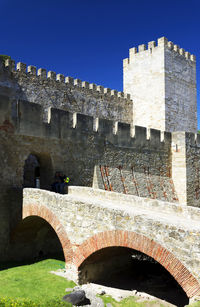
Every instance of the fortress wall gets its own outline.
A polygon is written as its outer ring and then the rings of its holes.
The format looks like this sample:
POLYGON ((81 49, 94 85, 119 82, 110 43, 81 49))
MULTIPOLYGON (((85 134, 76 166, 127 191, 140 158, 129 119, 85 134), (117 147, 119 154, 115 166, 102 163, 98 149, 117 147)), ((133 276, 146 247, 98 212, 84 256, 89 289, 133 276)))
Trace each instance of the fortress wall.
POLYGON ((187 189, 187 204, 191 206, 200 207, 200 134, 185 133, 186 145, 186 161, 187 189))
MULTIPOLYGON (((70 184, 75 185, 92 187, 94 179, 95 165, 100 171, 100 166, 107 166, 112 172, 112 182, 118 192, 124 193, 122 187, 122 178, 119 172, 119 165, 126 183, 130 181, 129 177, 133 167, 137 175, 141 195, 146 195, 148 191, 149 173, 155 181, 169 176, 171 133, 162 134, 158 131, 152 129, 148 131, 142 127, 131 127, 127 124, 114 122, 103 119, 95 120, 91 117, 81 114, 75 114, 51 108, 49 115, 49 122, 42 122, 43 110, 41 106, 27 101, 14 101, 5 96, 0 96, 0 166, 1 170, 0 183, 1 192, 0 205, 0 221, 2 225, 0 237, 0 259, 8 258, 10 232, 21 219, 21 210, 24 164, 29 154, 35 154, 41 164, 41 172, 48 172, 48 178, 45 177, 44 188, 50 188, 55 172, 60 170, 70 177, 70 184), (51 160, 48 165, 46 163, 47 159, 51 160), (148 169, 148 174, 143 170, 148 169)), ((160 191, 156 196, 158 199, 163 192, 161 184, 160 191)), ((167 200, 173 200, 173 196, 170 191, 167 200)), ((102 178, 97 183, 101 189, 102 178)), ((134 193, 133 185, 129 192, 134 193)), ((151 193, 154 199, 155 194, 151 193)))
POLYGON ((191 133, 185 132, 173 132, 172 135, 172 177, 174 184, 180 203, 190 206, 200 207, 200 134, 191 133))
POLYGON ((177 45, 175 45, 171 42, 166 42, 167 46, 164 51, 165 67, 165 115, 166 131, 186 131, 196 133, 197 131, 197 103, 196 78, 196 61, 195 56, 191 55, 182 48, 177 45))
MULTIPOLYGON (((167 169, 165 164, 161 166, 162 160, 154 166, 150 165, 149 161, 143 161, 141 156, 141 163, 134 167, 137 164, 133 164, 128 166, 120 165, 116 167, 108 165, 97 165, 95 168, 95 173, 94 177, 93 186, 95 188, 121 193, 128 195, 136 195, 141 197, 145 197, 153 199, 159 199, 164 201, 175 202, 175 203, 179 201, 177 194, 175 190, 174 183, 168 172, 170 172, 170 168, 168 165, 167 169)), ((133 157, 133 162, 137 163, 136 157, 133 157)))
POLYGON ((0 68, 0 90, 1 94, 9 96, 12 100, 24 100, 42 105, 43 109, 43 116, 47 121, 48 113, 48 108, 51 107, 68 111, 81 113, 95 117, 99 117, 107 119, 122 121, 128 123, 132 122, 132 102, 130 99, 130 95, 98 85, 75 79, 61 75, 51 71, 47 72, 46 70, 41 68, 37 70, 35 66, 27 66, 22 63, 17 63, 16 68, 14 60, 7 60, 5 64, 7 66, 0 68))

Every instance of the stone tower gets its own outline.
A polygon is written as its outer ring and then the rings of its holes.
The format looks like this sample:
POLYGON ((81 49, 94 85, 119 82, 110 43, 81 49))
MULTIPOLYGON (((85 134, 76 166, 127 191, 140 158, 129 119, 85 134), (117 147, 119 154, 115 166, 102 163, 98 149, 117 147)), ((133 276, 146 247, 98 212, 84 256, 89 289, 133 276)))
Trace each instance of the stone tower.
POLYGON ((183 49, 169 41, 164 37, 158 39, 157 47, 154 41, 148 43, 148 48, 143 44, 136 48, 129 49, 129 58, 123 60, 123 80, 124 92, 131 94, 131 98, 133 101, 133 124, 172 132, 177 131, 197 132, 197 110, 196 87, 196 60, 194 55, 191 55, 183 49))

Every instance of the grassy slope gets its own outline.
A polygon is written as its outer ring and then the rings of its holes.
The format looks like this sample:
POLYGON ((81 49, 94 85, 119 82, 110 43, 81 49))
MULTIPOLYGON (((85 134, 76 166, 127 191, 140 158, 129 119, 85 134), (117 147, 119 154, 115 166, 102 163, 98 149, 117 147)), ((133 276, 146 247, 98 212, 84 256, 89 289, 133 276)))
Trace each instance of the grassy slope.
MULTIPOLYGON (((61 298, 66 294, 65 289, 74 287, 75 283, 67 280, 59 276, 50 273, 50 271, 54 271, 64 267, 64 262, 56 260, 49 259, 34 264, 28 265, 23 265, 6 269, 0 268, 0 298, 5 297, 9 297, 12 299, 16 299, 20 298, 25 299, 29 299, 33 302, 40 303, 40 306, 47 306, 47 301, 49 306, 58 306, 53 303, 54 299, 57 302, 61 301, 61 298), (52 305, 48 303, 52 301, 52 305)), ((106 303, 111 303, 113 307, 137 307, 162 306, 162 304, 154 302, 146 302, 140 303, 136 302, 136 298, 132 297, 127 298, 119 302, 108 296, 104 295, 105 296, 101 296, 106 306, 106 303)), ((10 304, 2 305, 0 301, 0 306, 34 306, 32 305, 23 305, 25 304, 19 305, 10 304)), ((71 306, 71 304, 62 303, 62 306, 71 306)), ((191 306, 200 307, 200 303, 197 303, 191 306)))
POLYGON ((66 288, 74 287, 75 285, 72 281, 68 281, 62 277, 49 273, 52 270, 56 270, 64 266, 64 262, 61 261, 48 259, 31 265, 20 266, 0 271, 0 297, 23 298, 28 298, 36 302, 43 302, 48 301, 57 297, 61 298, 66 294, 65 289, 66 288))

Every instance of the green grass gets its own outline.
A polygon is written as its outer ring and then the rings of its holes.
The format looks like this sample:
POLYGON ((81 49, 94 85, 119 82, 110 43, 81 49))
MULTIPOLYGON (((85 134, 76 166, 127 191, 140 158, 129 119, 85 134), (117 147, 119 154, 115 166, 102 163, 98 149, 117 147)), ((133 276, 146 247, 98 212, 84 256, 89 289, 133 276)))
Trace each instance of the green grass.
MULTIPOLYGON (((155 305, 156 301, 147 301, 139 302, 135 301, 138 299, 135 297, 129 297, 124 299, 119 302, 118 302, 111 297, 112 296, 104 295, 103 296, 97 295, 103 300, 104 304, 105 307, 107 303, 111 303, 113 307, 143 307, 148 306, 155 305)), ((156 306, 164 307, 165 306, 157 302, 157 304, 156 306)))
MULTIPOLYGON (((19 266, 0 271, 0 298, 5 297, 12 299, 26 300, 30 300, 40 306, 67 306, 71 306, 71 304, 63 303, 60 305, 59 302, 66 293, 65 290, 67 288, 72 288, 76 285, 73 281, 68 281, 62 277, 53 274, 49 272, 57 270, 64 267, 64 262, 56 260, 49 259, 29 265, 19 266)), ((11 302, 10 304, 4 306, 12 306, 11 302)), ((0 307, 3 306, 0 300, 0 307)), ((25 306, 32 306, 30 305, 22 305, 25 306)), ((18 306, 23 306, 21 305, 15 305, 18 306)))
POLYGON ((105 307, 107 303, 111 303, 113 306, 114 307, 119 307, 124 306, 122 307, 127 307, 131 306, 132 307, 137 307, 135 306, 139 307, 140 306, 137 302, 136 304, 136 299, 134 297, 130 297, 119 302, 118 302, 110 296, 106 295, 101 296, 97 295, 103 300, 104 304, 105 307))
POLYGON ((186 306, 194 307, 200 307, 200 302, 195 302, 195 303, 185 306, 188 307, 186 306))
MULTIPOLYGON (((55 307, 64 306, 68 307, 73 305, 68 303, 62 302, 62 297, 66 294, 65 289, 74 287, 75 283, 49 272, 64 268, 65 264, 63 261, 48 259, 33 264, 16 266, 11 267, 11 264, 4 265, 0 265, 0 307, 55 307)), ((146 307, 157 306, 162 307, 163 305, 155 301, 137 302, 137 297, 129 297, 118 302, 108 295, 98 296, 104 301, 104 305, 111 303, 113 307, 146 307)), ((193 307, 200 307, 200 302, 190 305, 193 307)))

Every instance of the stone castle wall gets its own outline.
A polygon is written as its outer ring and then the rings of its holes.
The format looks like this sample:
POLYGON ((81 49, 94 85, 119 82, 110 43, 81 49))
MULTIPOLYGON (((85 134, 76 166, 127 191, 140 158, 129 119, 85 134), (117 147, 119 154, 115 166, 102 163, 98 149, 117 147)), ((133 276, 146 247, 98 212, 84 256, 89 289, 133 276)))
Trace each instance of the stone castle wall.
POLYGON ((200 205, 200 158, 199 160, 200 154, 200 134, 195 135, 190 133, 185 133, 186 161, 186 166, 187 188, 187 204, 191 206, 199 207, 200 205))
POLYGON ((172 135, 172 144, 171 148, 172 156, 172 177, 175 189, 177 193, 180 203, 190 206, 200 207, 200 158, 199 160, 200 152, 200 134, 197 134, 185 132, 173 132, 172 135))
POLYGON ((153 41, 148 43, 148 48, 143 44, 136 48, 129 49, 129 58, 125 59, 123 64, 124 86, 124 91, 130 93, 133 101, 133 121, 135 125, 150 127, 165 131, 180 131, 197 132, 197 110, 196 87, 196 61, 195 56, 173 44, 164 37, 159 39, 157 44, 153 41))
MULTIPOLYGON (((99 188, 105 189, 105 185, 101 186, 104 179, 96 174, 96 169, 100 171, 101 166, 108 167, 112 174, 111 182, 115 191, 124 193, 122 186, 122 178, 119 172, 119 168, 125 179, 125 186, 129 179, 133 168, 137 183, 141 195, 173 201, 178 201, 174 198, 173 183, 168 190, 165 186, 170 180, 170 159, 171 133, 165 133, 161 135, 160 131, 151 129, 148 134, 146 128, 138 127, 131 128, 129 124, 119 123, 117 127, 115 122, 104 119, 95 120, 89 116, 51 108, 49 116, 49 123, 42 121, 43 113, 42 106, 26 101, 13 101, 5 96, 0 96, 0 166, 2 171, 0 179, 1 197, 1 221, 3 226, 0 237, 1 257, 8 255, 9 237, 10 232, 21 219, 22 193, 25 161, 31 153, 37 157, 41 168, 41 189, 50 189, 56 171, 61 170, 70 177, 72 185, 87 186, 98 184, 99 188), (158 177, 160 181, 157 185, 158 177), (150 186, 154 182, 154 187, 150 186)), ((132 180, 132 186, 129 182, 128 193, 135 193, 135 184, 132 180)))
POLYGON ((39 104, 43 106, 43 116, 46 121, 48 120, 48 109, 51 107, 67 111, 80 113, 92 116, 97 117, 130 123, 132 122, 132 102, 130 99, 130 95, 128 94, 93 84, 69 77, 64 77, 63 75, 50 71, 47 73, 45 69, 37 69, 33 66, 28 66, 26 69, 26 65, 22 63, 17 63, 16 68, 14 60, 7 60, 4 67, 2 62, 0 66, 0 93, 3 95, 9 96, 11 100, 15 101, 20 99, 39 104))
POLYGON ((165 41, 165 45, 167 45, 164 52, 165 66, 165 131, 176 131, 197 132, 197 100, 196 77, 196 59, 194 55, 191 55, 182 48, 170 42, 165 41))

